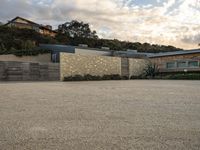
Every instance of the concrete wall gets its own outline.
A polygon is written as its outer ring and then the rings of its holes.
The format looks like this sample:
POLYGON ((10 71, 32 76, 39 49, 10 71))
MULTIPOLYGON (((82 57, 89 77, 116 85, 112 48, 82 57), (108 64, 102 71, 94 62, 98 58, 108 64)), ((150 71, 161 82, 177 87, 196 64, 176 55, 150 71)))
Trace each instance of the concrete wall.
POLYGON ((129 58, 129 77, 134 76, 139 76, 143 74, 145 69, 146 67, 147 69, 148 63, 149 65, 150 61, 146 59, 137 59, 129 58))
POLYGON ((26 56, 18 57, 14 55, 0 55, 0 61, 9 61, 24 62, 41 62, 50 63, 51 61, 51 54, 49 53, 47 54, 43 54, 36 56, 26 56))
POLYGON ((121 59, 121 76, 125 77, 129 77, 129 58, 123 57, 121 59))
POLYGON ((58 81, 60 78, 59 64, 47 63, 39 63, 21 62, 4 61, 0 61, 0 81, 58 81))
POLYGON ((87 55, 91 55, 106 56, 111 56, 112 54, 112 52, 110 51, 105 51, 101 50, 103 51, 92 49, 94 50, 90 49, 84 48, 86 49, 80 48, 75 48, 75 52, 76 54, 87 55))
POLYGON ((101 76, 106 75, 118 74, 121 75, 121 58, 115 57, 102 56, 98 56, 82 55, 65 53, 61 53, 60 56, 60 64, 61 80, 65 79, 64 78, 64 77, 78 75, 84 75, 88 74, 96 76, 95 75, 101 76))

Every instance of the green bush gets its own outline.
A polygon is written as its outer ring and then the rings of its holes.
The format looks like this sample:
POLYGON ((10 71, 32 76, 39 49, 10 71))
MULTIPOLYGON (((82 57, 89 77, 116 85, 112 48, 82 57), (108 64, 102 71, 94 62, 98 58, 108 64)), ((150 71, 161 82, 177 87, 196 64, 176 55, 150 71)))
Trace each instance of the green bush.
POLYGON ((51 53, 49 52, 51 51, 42 49, 36 48, 32 50, 13 50, 12 53, 13 54, 20 57, 21 56, 36 56, 40 54, 42 54, 51 53))
POLYGON ((115 74, 117 75, 104 75, 102 78, 102 80, 122 80, 123 78, 119 75, 115 74))
POLYGON ((82 75, 78 75, 72 76, 64 77, 64 81, 92 81, 107 80, 120 80, 125 79, 119 75, 116 74, 112 75, 97 76, 95 76, 87 74, 88 75, 80 76, 82 75))
POLYGON ((64 77, 64 81, 84 81, 84 77, 80 75, 76 75, 74 76, 64 77))
POLYGON ((101 76, 93 76, 89 74, 86 75, 82 78, 85 78, 83 79, 88 81, 95 80, 101 80, 101 76))
POLYGON ((148 78, 144 75, 140 75, 138 76, 131 76, 130 80, 131 79, 146 79, 148 78))
POLYGON ((168 75, 163 77, 163 79, 167 79, 180 80, 200 80, 200 73, 182 73, 180 74, 179 72, 178 74, 168 75))

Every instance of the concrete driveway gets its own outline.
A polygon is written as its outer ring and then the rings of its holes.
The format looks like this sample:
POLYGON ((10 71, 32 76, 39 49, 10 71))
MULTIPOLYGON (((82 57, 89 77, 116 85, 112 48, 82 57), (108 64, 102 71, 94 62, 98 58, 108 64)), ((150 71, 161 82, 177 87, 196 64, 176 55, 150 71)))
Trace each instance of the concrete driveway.
POLYGON ((32 82, 22 83, 16 82, 0 83, 0 150, 84 150, 141 150, 145 149, 160 150, 200 150, 200 81, 191 81, 133 80, 131 81, 110 81, 88 82, 32 82))

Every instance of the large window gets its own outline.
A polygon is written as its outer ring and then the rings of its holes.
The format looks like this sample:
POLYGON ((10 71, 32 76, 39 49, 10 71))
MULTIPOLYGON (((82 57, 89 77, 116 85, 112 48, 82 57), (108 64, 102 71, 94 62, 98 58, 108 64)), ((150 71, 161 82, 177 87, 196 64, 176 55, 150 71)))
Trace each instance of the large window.
POLYGON ((172 62, 167 62, 166 64, 166 68, 169 69, 174 69, 183 68, 181 69, 188 68, 196 68, 200 67, 200 64, 198 60, 180 60, 172 62))
POLYGON ((167 69, 172 69, 176 67, 175 64, 175 62, 168 62, 166 65, 167 69))
POLYGON ((188 63, 188 67, 198 67, 199 65, 198 61, 189 61, 188 63))
POLYGON ((178 68, 182 68, 187 67, 187 65, 186 61, 180 61, 182 62, 177 62, 177 66, 178 68))

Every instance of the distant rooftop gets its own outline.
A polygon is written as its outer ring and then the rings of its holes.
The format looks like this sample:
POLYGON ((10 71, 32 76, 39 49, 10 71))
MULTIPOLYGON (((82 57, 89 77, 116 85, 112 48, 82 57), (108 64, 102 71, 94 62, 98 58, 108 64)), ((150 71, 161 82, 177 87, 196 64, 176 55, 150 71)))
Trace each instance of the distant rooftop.
POLYGON ((89 50, 102 51, 109 52, 114 50, 111 50, 103 48, 93 48, 87 47, 77 46, 73 46, 76 48, 85 49, 89 50))
MULTIPOLYGON (((14 22, 15 20, 19 19, 29 22, 30 24, 34 24, 34 25, 47 30, 57 33, 57 32, 49 28, 49 25, 45 25, 39 24, 24 18, 18 16, 16 17, 10 21, 7 21, 9 22, 5 24, 5 26, 9 24, 10 23, 14 22)), ((22 24, 23 24, 23 23, 22 22, 22 24)))
POLYGON ((151 53, 151 55, 149 55, 149 58, 159 57, 163 57, 175 55, 180 55, 191 54, 200 53, 200 49, 195 49, 191 50, 187 50, 179 51, 169 52, 155 53, 151 53))
POLYGON ((92 48, 84 46, 79 46, 81 45, 77 46, 66 45, 52 44, 40 44, 40 47, 43 48, 54 51, 58 51, 69 52, 74 53, 76 48, 89 50, 100 51, 111 52, 112 50, 103 49, 97 48, 92 48))
POLYGON ((64 45, 49 44, 40 44, 40 46, 39 44, 40 48, 46 49, 52 51, 66 52, 71 53, 75 53, 75 47, 74 46, 64 45))

